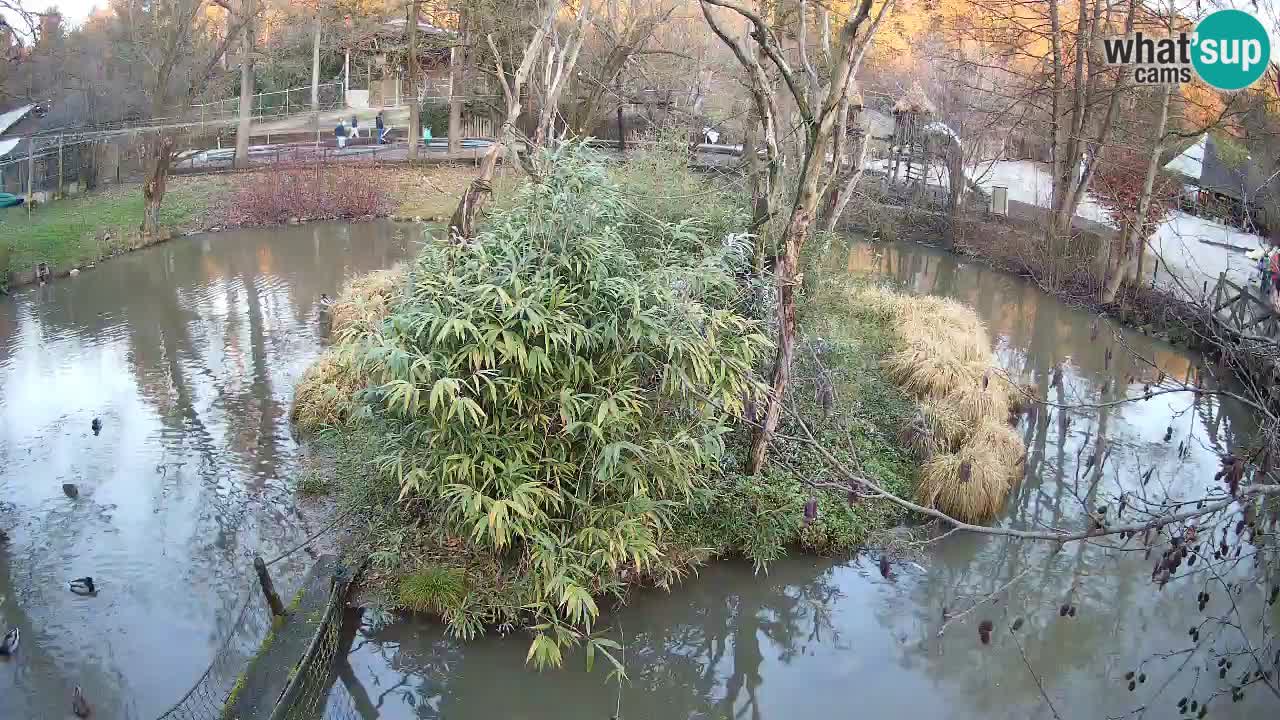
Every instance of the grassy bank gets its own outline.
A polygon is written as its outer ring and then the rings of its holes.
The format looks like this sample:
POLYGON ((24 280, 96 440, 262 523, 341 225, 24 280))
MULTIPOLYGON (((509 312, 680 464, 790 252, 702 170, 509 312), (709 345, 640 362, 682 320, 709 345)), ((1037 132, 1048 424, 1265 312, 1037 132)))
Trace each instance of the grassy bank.
MULTIPOLYGON (((53 267, 88 264, 141 245, 138 229, 143 217, 143 200, 140 186, 125 185, 42 204, 29 213, 25 206, 0 210, 0 243, 7 247, 0 254, 2 260, 7 249, 8 262, 0 265, 0 276, 10 271, 29 270, 40 262, 47 262, 53 267)), ((227 176, 206 176, 195 178, 175 178, 166 196, 161 215, 163 224, 177 232, 202 226, 217 197, 226 190, 230 182, 227 176)))
MULTIPOLYGON (((0 283, 9 272, 30 271, 37 263, 46 262, 53 268, 86 265, 146 244, 139 231, 143 213, 141 185, 111 186, 96 192, 45 203, 29 213, 25 207, 0 210, 0 283)), ((244 224, 244 213, 234 206, 248 204, 247 194, 275 171, 256 171, 241 173, 171 177, 162 208, 161 223, 173 234, 244 224)), ((477 170, 467 165, 439 165, 429 166, 383 165, 361 170, 361 179, 388 199, 382 212, 393 216, 428 219, 448 216, 477 170)), ((500 178, 500 192, 511 182, 500 178)))

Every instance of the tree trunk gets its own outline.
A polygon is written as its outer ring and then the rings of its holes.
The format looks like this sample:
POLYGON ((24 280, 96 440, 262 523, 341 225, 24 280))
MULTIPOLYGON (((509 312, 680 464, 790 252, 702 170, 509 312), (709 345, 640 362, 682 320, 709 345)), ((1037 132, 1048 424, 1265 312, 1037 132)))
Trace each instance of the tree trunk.
POLYGON ((846 207, 857 188, 863 175, 867 149, 869 144, 867 133, 858 132, 857 146, 852 153, 856 165, 847 181, 841 187, 838 183, 831 189, 836 193, 831 201, 831 206, 827 209, 821 225, 821 230, 833 233, 846 207))
POLYGON ((769 445, 780 421, 795 348, 796 312, 796 287, 798 283, 800 252, 810 232, 815 210, 821 196, 818 188, 831 128, 828 123, 824 133, 822 128, 814 128, 811 132, 809 151, 800 170, 796 199, 782 239, 784 249, 778 270, 779 295, 778 318, 778 346, 772 371, 772 381, 763 423, 753 437, 750 474, 759 474, 764 466, 769 445))
POLYGON ((1143 185, 1134 217, 1127 225, 1123 239, 1113 253, 1117 255, 1114 262, 1108 263, 1109 274, 1104 284, 1101 301, 1108 304, 1114 302, 1122 283, 1144 250, 1147 236, 1147 217, 1152 199, 1155 179, 1159 171, 1164 142, 1172 86, 1166 85, 1163 91, 1160 112, 1155 131, 1155 143, 1149 158, 1143 185))
POLYGON ((750 473, 759 475, 765 464, 769 445, 781 419, 782 405, 790 379, 790 371, 794 357, 795 347, 797 277, 799 269, 799 255, 804 236, 809 232, 810 217, 798 206, 793 213, 784 237, 785 248, 777 269, 779 289, 778 322, 778 345, 773 366, 771 387, 762 426, 757 429, 753 438, 750 473))
POLYGON ((160 211, 167 185, 167 178, 171 163, 174 144, 173 139, 165 134, 157 134, 147 145, 147 156, 145 166, 145 177, 143 189, 144 201, 144 213, 143 222, 140 229, 144 236, 156 236, 160 230, 160 211))
POLYGON ((312 62, 311 103, 311 108, 313 115, 313 128, 318 144, 321 132, 320 119, 319 89, 320 67, 321 19, 320 5, 317 4, 315 19, 313 39, 312 62))
POLYGON ((452 157, 461 151, 462 133, 463 92, 465 55, 461 47, 456 45, 450 49, 450 90, 448 128, 448 153, 452 157))
POLYGON ((254 11, 253 0, 242 0, 241 11, 245 20, 241 35, 241 68, 239 110, 234 167, 246 169, 249 165, 249 145, 251 128, 254 81, 253 74, 253 31, 251 17, 254 11))
POLYGON ((418 93, 417 31, 419 7, 419 0, 412 0, 408 21, 408 69, 409 81, 407 91, 409 98, 409 131, 407 159, 412 162, 418 158, 418 145, 421 134, 420 123, 420 113, 418 93))

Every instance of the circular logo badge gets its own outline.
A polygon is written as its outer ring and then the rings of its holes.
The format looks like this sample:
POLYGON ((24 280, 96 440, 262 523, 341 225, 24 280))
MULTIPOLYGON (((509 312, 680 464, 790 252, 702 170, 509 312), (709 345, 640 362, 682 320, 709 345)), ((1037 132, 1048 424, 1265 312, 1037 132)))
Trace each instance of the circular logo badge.
POLYGON ((1268 33, 1260 21, 1250 14, 1241 10, 1230 9, 1213 12, 1197 25, 1192 61, 1197 73, 1207 84, 1222 90, 1239 90, 1249 86, 1263 75, 1270 60, 1271 51, 1268 33))

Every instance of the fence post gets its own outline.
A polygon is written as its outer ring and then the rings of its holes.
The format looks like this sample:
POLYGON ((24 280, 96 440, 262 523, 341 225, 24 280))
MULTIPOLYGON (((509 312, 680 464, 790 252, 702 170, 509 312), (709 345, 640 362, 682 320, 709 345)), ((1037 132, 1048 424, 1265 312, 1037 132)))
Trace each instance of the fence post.
POLYGON ((27 201, 29 207, 33 197, 34 161, 34 153, 35 137, 28 137, 28 164, 27 187, 27 201))
POLYGON ((58 179, 57 190, 59 198, 64 196, 64 146, 63 135, 59 134, 58 157, 58 179))
POLYGON ((278 616, 285 616, 286 612, 280 598, 274 589, 273 584, 265 563, 261 556, 254 556, 254 567, 259 579, 262 590, 273 615, 278 616))

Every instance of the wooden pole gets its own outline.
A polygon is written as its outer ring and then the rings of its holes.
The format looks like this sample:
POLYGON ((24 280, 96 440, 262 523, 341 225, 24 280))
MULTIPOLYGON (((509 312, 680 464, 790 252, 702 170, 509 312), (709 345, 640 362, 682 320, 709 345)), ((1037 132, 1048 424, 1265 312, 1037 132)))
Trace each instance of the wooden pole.
POLYGON ((618 145, 620 152, 625 153, 626 148, 625 143, 625 132, 623 106, 619 105, 617 109, 617 125, 619 137, 618 145))
POLYGON ((35 138, 31 136, 28 140, 28 166, 27 189, 27 202, 30 203, 33 197, 34 161, 34 152, 35 138))
POLYGON ((64 195, 64 146, 63 137, 60 133, 59 137, 58 154, 58 181, 57 186, 58 196, 61 197, 64 195))
POLYGON ((281 616, 287 615, 279 596, 274 589, 273 583, 269 574, 265 563, 261 556, 255 556, 254 561, 254 567, 259 579, 265 597, 273 615, 281 616))
POLYGON ((29 221, 31 220, 33 200, 34 157, 34 148, 35 140, 33 136, 28 139, 28 164, 27 187, 27 199, 26 203, 29 221))

